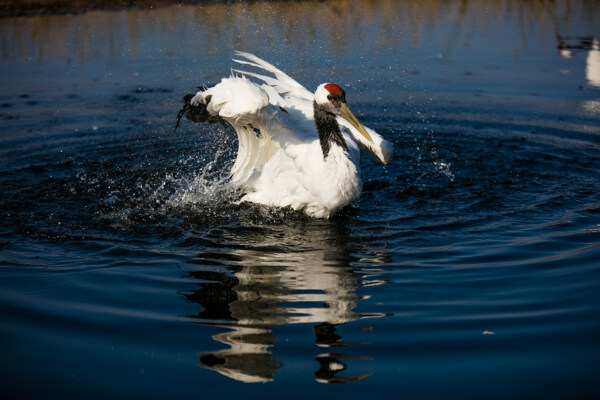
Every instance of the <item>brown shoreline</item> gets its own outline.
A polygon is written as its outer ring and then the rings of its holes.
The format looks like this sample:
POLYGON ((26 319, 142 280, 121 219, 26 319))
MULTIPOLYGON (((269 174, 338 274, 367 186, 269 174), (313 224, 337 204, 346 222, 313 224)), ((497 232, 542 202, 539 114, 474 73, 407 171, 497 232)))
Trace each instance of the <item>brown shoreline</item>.
POLYGON ((274 0, 0 0, 0 18, 40 15, 73 14, 80 14, 95 10, 117 10, 129 8, 155 8, 178 4, 183 5, 210 4, 222 3, 229 4, 247 2, 268 2, 274 0))

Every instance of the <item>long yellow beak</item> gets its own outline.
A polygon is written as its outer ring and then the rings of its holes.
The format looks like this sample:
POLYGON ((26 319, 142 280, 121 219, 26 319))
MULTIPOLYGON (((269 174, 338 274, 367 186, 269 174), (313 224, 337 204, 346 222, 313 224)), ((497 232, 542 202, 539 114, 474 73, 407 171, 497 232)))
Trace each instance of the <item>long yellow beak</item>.
POLYGON ((373 141, 371 137, 364 127, 357 119, 353 113, 351 112, 346 103, 341 103, 340 110, 340 116, 347 120, 351 124, 370 142, 373 143, 373 141))

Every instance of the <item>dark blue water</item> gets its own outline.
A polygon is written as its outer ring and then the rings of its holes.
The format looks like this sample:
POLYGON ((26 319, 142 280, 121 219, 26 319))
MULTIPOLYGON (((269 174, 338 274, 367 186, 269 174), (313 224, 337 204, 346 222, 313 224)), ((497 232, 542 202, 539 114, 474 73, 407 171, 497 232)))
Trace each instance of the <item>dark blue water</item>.
POLYGON ((600 4, 588 1, 556 2, 528 1, 358 1, 293 2, 169 7, 150 10, 97 11, 85 14, 2 19, 0 26, 0 366, 2 398, 170 398, 174 397, 227 398, 387 397, 410 398, 599 398, 600 385, 600 4), (314 220, 292 211, 235 203, 239 195, 228 186, 227 173, 235 158, 236 140, 230 128, 183 122, 177 134, 172 133, 182 95, 231 73, 234 49, 249 51, 271 61, 312 90, 321 82, 334 81, 345 87, 349 103, 361 121, 394 142, 397 156, 385 167, 363 156, 364 193, 331 220, 314 220))

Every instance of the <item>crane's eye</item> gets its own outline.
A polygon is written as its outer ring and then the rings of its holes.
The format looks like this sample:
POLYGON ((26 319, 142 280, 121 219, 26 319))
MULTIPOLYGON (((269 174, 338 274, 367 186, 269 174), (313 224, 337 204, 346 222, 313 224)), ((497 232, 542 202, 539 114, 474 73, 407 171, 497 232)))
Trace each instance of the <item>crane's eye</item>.
POLYGON ((331 101, 333 97, 332 94, 328 94, 330 95, 327 95, 327 99, 331 101))

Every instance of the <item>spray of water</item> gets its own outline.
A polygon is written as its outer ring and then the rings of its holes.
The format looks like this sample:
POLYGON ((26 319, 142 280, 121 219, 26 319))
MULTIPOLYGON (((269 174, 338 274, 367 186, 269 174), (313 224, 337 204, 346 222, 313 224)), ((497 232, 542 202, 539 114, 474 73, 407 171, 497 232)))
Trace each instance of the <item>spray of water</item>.
MULTIPOLYGON (((234 199, 238 196, 238 191, 235 185, 230 182, 229 166, 223 168, 221 159, 226 152, 218 151, 214 159, 206 164, 204 168, 191 176, 184 175, 177 178, 170 173, 165 177, 165 181, 170 183, 176 189, 170 193, 160 208, 165 212, 171 209, 177 209, 191 207, 197 210, 209 210, 213 212, 222 209, 226 209, 225 204, 231 204, 234 199)), ((157 188, 154 194, 157 197, 163 197, 166 184, 161 187, 157 188)))

